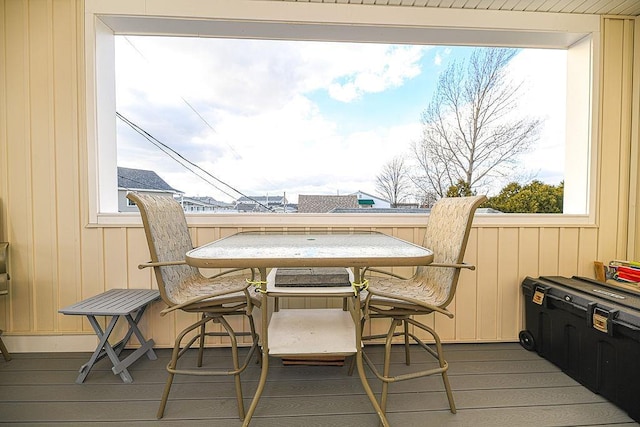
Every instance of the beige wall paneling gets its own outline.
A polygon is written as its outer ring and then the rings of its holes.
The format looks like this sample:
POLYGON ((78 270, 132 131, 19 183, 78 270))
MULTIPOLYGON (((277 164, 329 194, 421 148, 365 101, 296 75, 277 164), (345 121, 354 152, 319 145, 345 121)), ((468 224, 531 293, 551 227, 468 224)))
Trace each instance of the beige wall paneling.
MULTIPOLYGON (((6 212, 6 203, 8 175, 7 167, 8 145, 6 132, 7 126, 7 102, 5 86, 6 80, 6 67, 0 65, 0 105, 4 106, 0 111, 0 212, 0 241, 7 241, 5 229, 7 229, 6 212)), ((4 23, 0 29, 0 58, 7 58, 6 49, 5 14, 4 1, 0 1, 0 23, 4 23)), ((9 322, 9 297, 0 298, 0 329, 7 330, 9 322)))
POLYGON ((559 227, 542 227, 540 230, 539 237, 540 241, 539 248, 540 252, 539 257, 540 275, 558 275, 559 262, 558 258, 559 254, 559 227))
POLYGON ((502 227, 498 229, 498 245, 497 284, 498 292, 496 306, 497 304, 497 336, 498 340, 504 339, 511 340, 516 337, 522 328, 522 323, 518 320, 521 318, 520 303, 521 286, 522 279, 519 274, 518 260, 520 255, 519 252, 519 228, 504 228, 502 227))
MULTIPOLYGON (((58 293, 56 310, 77 302, 81 284, 81 255, 80 240, 81 217, 79 209, 79 148, 78 105, 79 99, 77 87, 78 83, 77 52, 74 48, 78 37, 76 21, 77 3, 65 1, 54 1, 53 6, 53 74, 55 78, 54 93, 54 129, 55 151, 55 183, 57 230, 58 293)), ((58 330, 72 330, 76 324, 75 316, 58 316, 58 330)))
POLYGON ((634 166, 632 157, 633 147, 631 138, 632 134, 631 129, 632 123, 633 101, 634 23, 634 19, 624 19, 623 24, 623 40, 621 48, 622 54, 621 74, 622 88, 620 99, 621 106, 620 119, 620 144, 622 157, 620 163, 620 178, 623 197, 619 202, 619 206, 621 213, 620 220, 623 227, 619 236, 619 246, 625 259, 629 258, 629 253, 630 242, 633 237, 630 233, 634 230, 633 223, 633 213, 631 204, 633 199, 631 192, 633 186, 630 172, 634 166))
POLYGON ((478 229, 478 238, 479 242, 478 251, 478 265, 482 266, 477 271, 477 338, 484 340, 495 340, 497 337, 497 314, 499 310, 497 305, 498 287, 498 252, 499 237, 497 228, 487 228, 478 229))
POLYGON ((558 265, 558 275, 565 276, 570 276, 575 275, 578 270, 578 263, 580 239, 579 240, 580 229, 569 227, 563 227, 559 229, 559 242, 558 265))
POLYGON ((640 206, 638 205, 640 202, 640 16, 634 20, 633 67, 632 98, 631 133, 631 172, 632 182, 631 195, 633 198, 631 203, 630 216, 633 221, 633 226, 630 230, 629 252, 628 256, 632 259, 640 259, 640 206))
POLYGON ((599 163, 600 167, 599 200, 599 223, 600 227, 599 256, 604 259, 626 258, 628 198, 629 180, 628 172, 629 150, 629 141, 622 141, 625 132, 621 127, 626 121, 622 119, 628 112, 629 105, 623 105, 624 100, 629 101, 629 96, 623 92, 631 89, 625 81, 628 76, 624 68, 630 63, 628 55, 629 44, 628 19, 603 19, 602 80, 600 149, 599 163))
MULTIPOLYGON (((103 234, 104 229, 94 228, 83 228, 81 235, 82 258, 81 267, 82 271, 81 288, 78 297, 78 301, 104 292, 105 288, 105 280, 106 274, 104 261, 105 253, 103 234)), ((93 334, 93 330, 87 320, 82 318, 82 331, 93 334)), ((71 316, 75 318, 80 316, 71 316)))
MULTIPOLYGON (((578 264, 577 275, 588 277, 594 277, 594 268, 593 261, 599 259, 597 258, 598 238, 598 229, 594 227, 579 228, 578 257, 578 264)), ((599 260, 607 263, 610 260, 599 260)))
MULTIPOLYGON (((127 288, 128 258, 128 248, 127 229, 122 227, 103 228, 104 260, 104 290, 127 288)), ((126 322, 119 320, 113 334, 114 340, 119 340, 126 332, 126 322)), ((105 328, 106 319, 100 316, 99 321, 105 328)))
POLYGON ((54 78, 52 70, 53 55, 52 34, 51 3, 44 1, 29 3, 29 94, 31 141, 30 159, 32 176, 31 199, 33 218, 33 287, 35 331, 40 332, 50 332, 55 329, 54 320, 56 316, 55 305, 57 301, 57 248, 55 198, 55 142, 53 138, 54 121, 53 116, 53 98, 54 78))
POLYGON ((30 130, 29 113, 29 43, 28 2, 14 2, 3 3, 6 14, 3 29, 5 33, 6 47, 5 65, 6 71, 6 110, 7 169, 7 194, 3 201, 5 207, 7 228, 6 237, 11 245, 11 294, 9 300, 9 310, 10 320, 7 331, 31 333, 34 329, 33 318, 33 288, 32 255, 33 248, 31 194, 30 130))

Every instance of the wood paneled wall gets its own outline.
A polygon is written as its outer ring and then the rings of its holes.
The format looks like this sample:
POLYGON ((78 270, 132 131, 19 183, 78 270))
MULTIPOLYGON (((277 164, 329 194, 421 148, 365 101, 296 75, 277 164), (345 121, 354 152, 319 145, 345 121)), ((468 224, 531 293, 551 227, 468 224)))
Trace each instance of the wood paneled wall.
MULTIPOLYGON (((85 133, 85 106, 83 2, 74 0, 0 0, 0 194, 0 239, 10 241, 11 295, 0 301, 0 327, 6 331, 6 340, 13 351, 28 351, 35 348, 21 338, 55 337, 57 343, 78 335, 93 335, 85 320, 56 313, 59 308, 113 287, 155 287, 151 271, 136 268, 149 257, 141 226, 87 227, 89 201, 86 172, 87 143, 85 133)), ((522 301, 519 284, 526 275, 592 275, 592 260, 627 256, 627 250, 638 243, 627 238, 629 216, 637 222, 637 214, 629 208, 630 187, 638 187, 637 163, 631 154, 634 145, 632 111, 637 115, 638 104, 632 98, 634 20, 615 18, 603 19, 601 125, 598 137, 597 224, 588 226, 492 225, 476 224, 473 228, 466 259, 478 266, 476 272, 464 271, 453 308, 455 319, 432 318, 446 341, 515 341, 522 324, 522 301)), ((170 346, 176 330, 191 319, 184 313, 160 317, 161 304, 157 304, 145 316, 143 327, 159 346, 170 346)), ((242 229, 199 226, 191 229, 198 245, 242 229)), ((419 243, 424 229, 420 223, 380 230, 419 243)), ((318 304, 318 301, 296 301, 289 304, 318 304)), ((358 223, 345 225, 354 228, 362 227, 358 223)), ((287 224, 277 224, 278 229, 287 228, 287 224)))

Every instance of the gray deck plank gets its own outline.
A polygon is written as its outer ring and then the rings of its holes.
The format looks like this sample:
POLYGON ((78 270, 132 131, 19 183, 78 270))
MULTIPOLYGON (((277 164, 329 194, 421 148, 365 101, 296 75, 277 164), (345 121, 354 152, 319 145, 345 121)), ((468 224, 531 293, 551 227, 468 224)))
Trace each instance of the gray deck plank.
MULTIPOLYGON (((81 426, 85 425, 162 426, 240 426, 236 411, 232 380, 225 377, 177 376, 167 406, 165 418, 160 422, 154 418, 166 378, 165 366, 169 356, 169 350, 159 349, 157 361, 141 359, 131 366, 135 380, 134 384, 125 384, 110 371, 110 364, 99 362, 85 384, 74 384, 77 370, 88 353, 15 354, 11 362, 0 362, 0 424, 27 426, 81 426)), ((448 345, 445 351, 450 364, 450 378, 458 409, 458 414, 450 414, 440 378, 438 376, 391 384, 388 411, 391 426, 413 427, 432 426, 637 426, 624 411, 583 387, 547 361, 513 343, 448 345)), ((378 426, 378 421, 356 375, 348 377, 347 367, 285 366, 273 358, 267 385, 251 424, 257 427, 306 426, 378 426)), ((252 364, 242 376, 247 406, 257 385, 260 366, 252 364)), ((223 363, 229 360, 227 349, 207 349, 205 363, 223 363)), ((399 372, 408 369, 403 362, 402 348, 394 348, 392 369, 399 372)), ((366 348, 374 360, 382 361, 382 348, 374 346, 366 348)), ((381 385, 369 373, 372 389, 378 394, 381 385)), ((430 364, 415 356, 413 365, 426 366, 430 364)), ((194 353, 186 356, 185 363, 195 363, 194 353)))

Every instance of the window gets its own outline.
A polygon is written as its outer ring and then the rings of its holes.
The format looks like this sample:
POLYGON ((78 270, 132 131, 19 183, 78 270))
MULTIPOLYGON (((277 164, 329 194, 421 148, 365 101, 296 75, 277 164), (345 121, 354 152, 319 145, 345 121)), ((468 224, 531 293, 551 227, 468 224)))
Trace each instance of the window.
MULTIPOLYGON (((378 189, 377 178, 392 159, 402 157, 404 186, 393 205, 421 207, 432 193, 456 182, 440 183, 439 189, 425 187, 424 170, 413 146, 419 146, 423 129, 421 117, 433 98, 439 79, 457 63, 468 80, 471 57, 487 58, 500 52, 491 48, 422 45, 179 37, 115 36, 118 166, 153 170, 187 196, 208 196, 231 203, 242 199, 283 195, 294 209, 301 193, 333 201, 338 212, 347 205, 332 195, 352 195, 355 202, 358 191, 385 197, 378 189)), ((493 195, 509 182, 535 179, 557 187, 564 179, 566 88, 566 49, 513 49, 500 51, 507 62, 500 87, 509 88, 509 100, 486 103, 485 110, 506 108, 507 101, 519 106, 512 119, 497 112, 485 119, 493 128, 500 124, 516 127, 516 119, 538 125, 504 151, 515 152, 528 143, 532 146, 508 164, 497 155, 483 163, 476 159, 475 177, 492 167, 488 175, 473 185, 476 191, 493 195)), ((356 207, 373 207, 373 200, 360 199, 356 207)), ((300 211, 313 212, 309 206, 302 206, 300 211)), ((478 145, 490 139, 480 135, 478 145)), ((323 206, 319 212, 331 211, 331 206, 323 206)), ((477 87, 478 98, 486 87, 477 87)))
MULTIPOLYGON (((251 22, 234 19, 217 20, 195 19, 171 19, 134 16, 128 18, 125 13, 96 13, 100 18, 90 23, 96 35, 96 50, 88 55, 95 58, 94 68, 89 67, 90 80, 94 80, 96 97, 93 101, 97 112, 95 124, 90 123, 90 136, 93 124, 97 142, 94 152, 88 154, 101 160, 92 166, 95 170, 95 205, 93 214, 115 212, 112 193, 117 155, 115 148, 116 130, 113 121, 115 106, 114 88, 115 84, 115 40, 117 35, 143 34, 161 36, 197 34, 201 36, 232 38, 239 35, 259 39, 312 40, 350 43, 367 41, 367 47, 374 42, 401 45, 406 48, 421 45, 464 45, 465 40, 480 45, 503 45, 509 47, 561 49, 566 53, 568 73, 567 92, 571 94, 567 99, 566 122, 567 136, 564 147, 572 153, 564 167, 565 191, 573 200, 565 201, 565 213, 589 213, 589 183, 591 172, 591 136, 595 121, 592 109, 596 70, 593 66, 593 58, 597 53, 597 45, 590 34, 598 30, 598 21, 588 18, 576 25, 574 20, 566 26, 567 32, 551 31, 542 20, 531 19, 530 15, 508 31, 498 31, 495 22, 486 22, 473 29, 458 29, 457 24, 447 27, 441 21, 436 23, 438 14, 422 17, 423 27, 408 22, 404 26, 401 21, 412 21, 400 12, 396 17, 397 9, 375 8, 375 24, 345 25, 318 23, 312 15, 305 15, 300 8, 292 8, 288 19, 293 20, 297 13, 304 15, 296 23, 269 21, 251 22)), ((262 195, 258 189, 241 190, 251 196, 262 195)), ((238 10, 238 14, 250 19, 253 12, 238 10)), ((170 144, 163 135, 155 133, 155 137, 170 144)), ((348 188, 344 191, 359 191, 363 188, 348 188)), ((195 112, 190 120, 198 120, 195 112)), ((286 9, 291 5, 280 5, 286 9)))

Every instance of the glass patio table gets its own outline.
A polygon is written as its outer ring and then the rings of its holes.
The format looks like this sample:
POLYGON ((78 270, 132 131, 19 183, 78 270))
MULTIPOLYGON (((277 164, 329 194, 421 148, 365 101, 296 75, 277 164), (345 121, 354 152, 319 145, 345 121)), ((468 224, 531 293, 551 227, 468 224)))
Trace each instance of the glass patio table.
POLYGON ((365 391, 384 426, 389 424, 376 399, 366 378, 362 356, 360 321, 361 317, 360 292, 363 287, 361 280, 361 268, 428 265, 433 261, 433 254, 431 250, 400 239, 377 232, 334 232, 328 233, 306 232, 242 232, 211 242, 186 253, 186 262, 190 265, 201 268, 233 268, 252 267, 260 271, 260 281, 256 283, 258 290, 268 297, 291 296, 338 296, 348 299, 348 312, 338 309, 320 309, 286 310, 273 313, 270 321, 266 300, 261 310, 262 320, 262 369, 258 386, 242 426, 248 426, 265 386, 269 367, 269 355, 280 357, 308 355, 355 355, 357 370, 365 391), (275 288, 272 280, 268 280, 267 269, 287 267, 344 267, 352 269, 353 281, 352 286, 301 288, 275 288))

